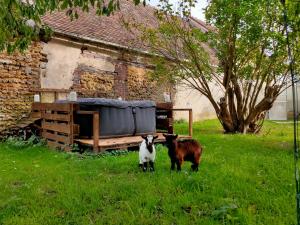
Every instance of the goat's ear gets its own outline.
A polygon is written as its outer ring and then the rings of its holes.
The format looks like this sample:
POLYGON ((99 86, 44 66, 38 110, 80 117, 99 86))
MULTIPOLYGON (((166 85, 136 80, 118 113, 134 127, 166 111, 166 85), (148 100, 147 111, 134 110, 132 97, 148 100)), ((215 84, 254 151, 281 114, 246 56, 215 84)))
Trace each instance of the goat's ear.
POLYGON ((153 135, 153 139, 157 139, 158 137, 158 135, 154 136, 153 135))
POLYGON ((147 136, 146 135, 142 135, 141 137, 146 140, 147 138, 147 136))
POLYGON ((175 140, 176 139, 178 138, 178 134, 177 134, 173 136, 175 140))

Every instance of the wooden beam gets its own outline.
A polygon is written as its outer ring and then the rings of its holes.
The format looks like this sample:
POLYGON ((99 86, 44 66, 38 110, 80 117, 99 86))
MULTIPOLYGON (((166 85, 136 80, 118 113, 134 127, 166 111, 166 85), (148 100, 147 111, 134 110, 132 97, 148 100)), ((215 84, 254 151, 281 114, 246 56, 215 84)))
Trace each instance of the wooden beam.
POLYGON ((54 142, 50 140, 47 140, 47 145, 51 148, 55 149, 58 148, 62 149, 66 151, 71 151, 71 147, 65 144, 57 143, 59 142, 54 142))
POLYGON ((172 109, 173 105, 172 103, 156 103, 156 108, 159 109, 166 109, 167 110, 172 109))
POLYGON ((98 144, 99 146, 99 139, 100 125, 99 112, 94 112, 93 115, 93 151, 96 153, 98 153, 99 149, 98 144))
POLYGON ((169 110, 176 111, 189 111, 193 109, 190 108, 173 108, 169 110))
POLYGON ((189 123, 188 121, 189 125, 189 136, 192 137, 193 133, 193 125, 192 127, 193 123, 193 119, 192 108, 174 108, 169 110, 173 111, 171 112, 176 111, 188 111, 189 113, 189 123))
POLYGON ((58 114, 44 113, 43 116, 44 119, 49 120, 62 121, 66 122, 70 122, 71 120, 71 115, 69 114, 58 114))
POLYGON ((70 124, 60 123, 53 122, 53 123, 48 122, 44 121, 42 121, 42 128, 43 130, 47 130, 63 133, 67 134, 71 134, 71 128, 70 124))
POLYGON ((50 133, 46 131, 43 131, 42 133, 42 137, 48 139, 58 142, 61 142, 67 144, 71 144, 70 139, 70 137, 68 136, 59 135, 56 133, 50 133))
POLYGON ((78 114, 85 115, 95 115, 93 114, 98 113, 98 111, 88 111, 80 110, 75 112, 78 114))
POLYGON ((68 112, 68 114, 71 110, 72 104, 68 103, 33 103, 32 108, 32 110, 37 110, 42 111, 47 110, 51 111, 68 112))

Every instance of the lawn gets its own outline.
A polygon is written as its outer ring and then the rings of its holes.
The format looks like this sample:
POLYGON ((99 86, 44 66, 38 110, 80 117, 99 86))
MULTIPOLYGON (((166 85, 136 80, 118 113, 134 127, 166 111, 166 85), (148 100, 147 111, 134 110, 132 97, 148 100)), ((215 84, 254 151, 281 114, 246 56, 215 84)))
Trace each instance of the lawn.
MULTIPOLYGON (((267 121, 261 135, 223 135, 217 120, 210 120, 194 124, 194 137, 201 142, 204 147, 202 162, 198 173, 190 172, 190 163, 185 163, 182 172, 170 172, 170 164, 166 149, 160 145, 157 149, 156 171, 152 173, 143 173, 138 168, 138 152, 129 152, 118 156, 110 155, 99 157, 84 155, 70 154, 49 150, 45 147, 18 148, 4 143, 0 144, 0 224, 24 225, 69 224, 249 224, 263 224, 267 225, 286 224, 295 224, 295 193, 292 142, 292 124, 277 124, 267 121)), ((187 124, 181 123, 176 125, 177 132, 183 133, 187 132, 187 124)))

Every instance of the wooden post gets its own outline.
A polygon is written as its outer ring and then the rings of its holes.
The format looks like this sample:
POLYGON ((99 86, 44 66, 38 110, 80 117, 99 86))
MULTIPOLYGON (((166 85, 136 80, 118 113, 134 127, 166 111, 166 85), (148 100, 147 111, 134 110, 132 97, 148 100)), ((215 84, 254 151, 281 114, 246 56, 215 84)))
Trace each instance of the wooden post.
POLYGON ((98 146, 99 144, 99 132, 100 128, 99 124, 100 122, 99 118, 99 114, 98 112, 94 112, 93 115, 93 150, 96 154, 99 150, 98 146))
MULTIPOLYGON (((69 150, 72 150, 74 142, 74 106, 71 102, 69 105, 70 105, 70 110, 68 114, 69 114, 70 118, 69 127, 70 125, 70 131, 69 138, 70 144, 69 142, 70 147, 69 150)), ((57 112, 54 113, 57 114, 57 112)), ((55 93, 57 93, 56 91, 55 93)))
POLYGON ((168 123, 168 127, 167 129, 169 134, 173 134, 174 133, 173 124, 173 120, 174 116, 172 108, 171 108, 166 111, 168 111, 167 114, 168 123))
POLYGON ((58 95, 60 94, 56 91, 54 91, 54 100, 57 101, 59 97, 58 95))
POLYGON ((193 118, 192 109, 189 109, 189 136, 192 137, 193 133, 193 125, 192 127, 193 122, 193 118))

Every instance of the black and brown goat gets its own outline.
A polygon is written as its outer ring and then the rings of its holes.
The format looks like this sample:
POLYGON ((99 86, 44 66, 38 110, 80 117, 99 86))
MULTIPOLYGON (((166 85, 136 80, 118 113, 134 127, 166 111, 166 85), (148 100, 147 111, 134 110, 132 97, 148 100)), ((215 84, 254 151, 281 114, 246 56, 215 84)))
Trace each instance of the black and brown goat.
POLYGON ((191 167, 193 171, 198 171, 198 167, 200 162, 202 152, 202 148, 200 144, 195 140, 191 139, 179 141, 177 139, 178 135, 168 134, 163 134, 166 139, 166 145, 168 149, 168 154, 170 158, 171 162, 171 170, 175 170, 175 163, 177 167, 178 172, 179 170, 180 172, 183 161, 189 161, 193 163, 191 167))

